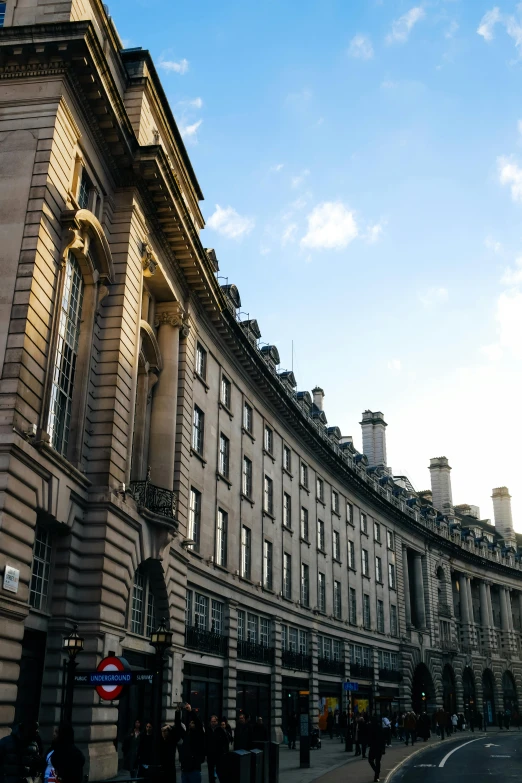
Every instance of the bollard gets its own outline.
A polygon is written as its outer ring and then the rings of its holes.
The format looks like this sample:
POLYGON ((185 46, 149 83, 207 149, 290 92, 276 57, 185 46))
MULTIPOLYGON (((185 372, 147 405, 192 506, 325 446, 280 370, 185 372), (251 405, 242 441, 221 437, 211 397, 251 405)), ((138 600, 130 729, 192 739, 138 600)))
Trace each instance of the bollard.
POLYGON ((263 763, 263 751, 260 749, 254 748, 250 751, 251 759, 251 774, 250 783, 263 783, 264 764, 263 763))
POLYGON ((226 779, 227 783, 250 783, 251 779, 251 755, 249 751, 245 750, 236 750, 226 754, 224 761, 224 768, 226 771, 226 779))
POLYGON ((279 783, 279 743, 273 742, 269 742, 269 783, 279 783))
POLYGON ((253 748, 259 749, 263 751, 263 783, 269 783, 270 756, 270 743, 267 741, 253 741, 253 748))

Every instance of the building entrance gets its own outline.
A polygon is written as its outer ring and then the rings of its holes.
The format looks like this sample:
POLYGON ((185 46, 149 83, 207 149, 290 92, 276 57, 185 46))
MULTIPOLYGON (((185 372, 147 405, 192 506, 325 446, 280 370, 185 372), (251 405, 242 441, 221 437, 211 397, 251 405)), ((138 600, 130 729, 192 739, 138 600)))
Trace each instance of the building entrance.
POLYGON ((223 716, 222 710, 223 670, 219 668, 202 666, 188 662, 184 666, 183 688, 184 700, 199 711, 199 716, 205 727, 214 713, 219 718, 224 717, 228 720, 234 716, 223 716))

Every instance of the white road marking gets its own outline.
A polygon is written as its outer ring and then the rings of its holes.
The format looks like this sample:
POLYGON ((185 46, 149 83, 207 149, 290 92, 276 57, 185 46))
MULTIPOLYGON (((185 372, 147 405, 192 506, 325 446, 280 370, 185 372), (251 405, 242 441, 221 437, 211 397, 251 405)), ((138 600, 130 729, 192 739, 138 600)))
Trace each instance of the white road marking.
POLYGON ((427 767, 435 767, 438 765, 434 764, 418 764, 420 765, 415 765, 416 768, 427 767))
POLYGON ((493 747, 499 747, 499 745, 497 744, 492 743, 489 743, 484 745, 484 747, 488 748, 493 747))
POLYGON ((509 755, 503 755, 493 754, 492 753, 491 758, 511 758, 511 756, 509 755))
POLYGON ((448 753, 446 755, 441 761, 438 766, 440 768, 444 767, 446 762, 451 755, 455 752, 467 745, 480 740, 484 738, 476 738, 478 739, 471 740, 460 745, 455 748, 448 753))

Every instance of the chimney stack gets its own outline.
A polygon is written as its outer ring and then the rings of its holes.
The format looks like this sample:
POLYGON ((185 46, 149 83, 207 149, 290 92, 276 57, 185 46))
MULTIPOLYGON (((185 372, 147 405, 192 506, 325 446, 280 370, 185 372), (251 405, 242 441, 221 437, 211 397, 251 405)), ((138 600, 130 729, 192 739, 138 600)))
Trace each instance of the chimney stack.
POLYGON ((323 400, 325 395, 323 389, 317 386, 312 390, 312 392, 314 405, 320 410, 323 411, 323 400))
POLYGON ((510 545, 516 546, 516 541, 512 518, 511 505, 511 497, 507 487, 501 487, 492 489, 492 496, 494 512, 495 527, 506 543, 510 545))
POLYGON ((385 467, 387 464, 385 429, 387 425, 384 420, 382 412, 374 412, 367 410, 363 412, 361 422, 363 442, 363 452, 368 459, 369 466, 381 466, 385 467))
POLYGON ((447 515, 451 515, 454 511, 452 497, 450 473, 451 469, 447 457, 431 458, 429 468, 431 476, 431 481, 433 504, 434 508, 447 515))

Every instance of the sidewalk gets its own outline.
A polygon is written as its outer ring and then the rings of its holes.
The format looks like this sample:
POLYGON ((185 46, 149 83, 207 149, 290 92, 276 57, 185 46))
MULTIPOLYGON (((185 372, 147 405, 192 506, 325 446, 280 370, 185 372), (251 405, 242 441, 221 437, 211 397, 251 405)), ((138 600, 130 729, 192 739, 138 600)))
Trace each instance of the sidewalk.
MULTIPOLYGON (((299 769, 299 751, 291 751, 283 744, 280 748, 280 783, 346 783, 348 776, 350 783, 372 783, 374 775, 367 760, 344 751, 344 743, 334 739, 322 738, 322 750, 312 750, 310 756, 310 769, 299 769)), ((443 746, 480 736, 487 736, 491 733, 463 731, 449 737, 442 741, 434 734, 428 742, 417 741, 414 746, 407 746, 395 739, 391 747, 387 749, 381 763, 381 781, 385 781, 390 772, 403 760, 422 750, 439 745, 443 746)))

